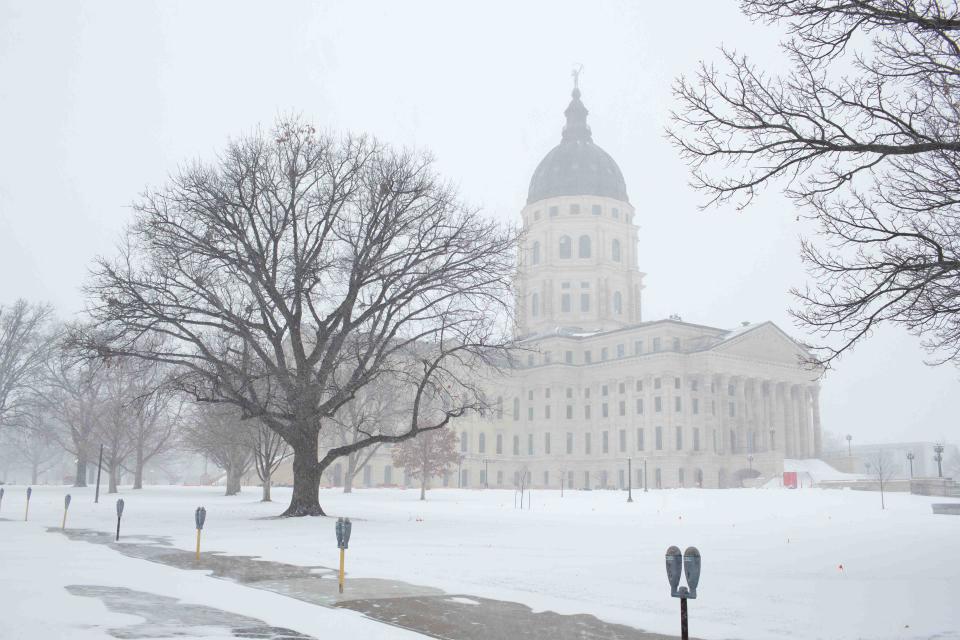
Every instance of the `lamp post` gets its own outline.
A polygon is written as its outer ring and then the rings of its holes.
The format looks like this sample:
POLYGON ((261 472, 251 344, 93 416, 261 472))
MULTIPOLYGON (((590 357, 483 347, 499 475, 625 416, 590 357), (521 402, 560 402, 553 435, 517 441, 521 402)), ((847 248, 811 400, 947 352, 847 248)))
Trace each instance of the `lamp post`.
POLYGON ((752 473, 752 464, 754 457, 752 453, 751 453, 747 455, 748 461, 749 469, 752 473))
POLYGON ((942 461, 944 448, 943 444, 938 443, 934 445, 934 450, 936 454, 935 459, 938 465, 938 477, 943 479, 942 470, 942 461))
POLYGON ((846 440, 848 444, 848 457, 852 457, 851 449, 851 445, 852 435, 848 434, 846 436, 846 440))
POLYGON ((628 498, 627 503, 633 503, 632 492, 632 458, 628 457, 628 498))
POLYGON ((910 469, 910 477, 912 480, 914 476, 913 463, 915 456, 912 452, 908 452, 906 455, 907 460, 908 458, 910 469))

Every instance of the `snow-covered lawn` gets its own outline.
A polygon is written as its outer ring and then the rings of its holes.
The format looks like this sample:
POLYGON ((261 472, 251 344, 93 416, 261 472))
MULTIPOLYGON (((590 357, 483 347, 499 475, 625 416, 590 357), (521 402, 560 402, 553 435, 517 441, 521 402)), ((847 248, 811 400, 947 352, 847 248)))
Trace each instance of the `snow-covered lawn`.
MULTIPOLYGON (((348 577, 394 578, 455 593, 514 601, 563 613, 590 613, 609 621, 666 633, 677 632, 679 602, 669 596, 663 553, 669 545, 698 547, 704 559, 698 599, 690 604, 691 633, 705 638, 960 638, 960 517, 933 516, 929 503, 946 500, 888 493, 885 512, 876 493, 829 490, 667 490, 635 493, 632 505, 620 492, 533 492, 532 511, 514 509, 514 491, 431 490, 423 503, 415 490, 359 489, 349 496, 334 490, 322 491, 322 504, 332 516, 350 516, 355 522, 347 560, 348 577)), ((12 583, 30 582, 38 595, 45 585, 87 584, 150 585, 155 591, 243 613, 318 636, 328 620, 307 611, 308 605, 287 600, 283 615, 276 615, 281 597, 254 590, 238 609, 231 590, 252 591, 223 581, 123 557, 103 547, 76 542, 44 532, 43 526, 59 526, 65 492, 74 494, 68 526, 111 531, 115 524, 114 496, 101 496, 101 505, 92 505, 92 489, 38 487, 33 495, 30 523, 0 521, 0 601, 25 597, 12 583), (85 558, 77 569, 65 563, 66 555, 85 558), (297 626, 298 616, 313 616, 308 627, 297 626)), ((121 493, 126 503, 122 533, 169 536, 175 547, 194 548, 193 510, 201 504, 208 510, 203 549, 261 557, 291 564, 337 566, 333 518, 272 519, 283 508, 289 490, 275 489, 275 504, 259 504, 257 488, 227 499, 218 488, 151 488, 121 493)), ((24 488, 8 486, 0 517, 23 520, 24 488)), ((50 601, 74 598, 48 589, 50 601)), ((354 623, 350 612, 325 611, 354 623)))

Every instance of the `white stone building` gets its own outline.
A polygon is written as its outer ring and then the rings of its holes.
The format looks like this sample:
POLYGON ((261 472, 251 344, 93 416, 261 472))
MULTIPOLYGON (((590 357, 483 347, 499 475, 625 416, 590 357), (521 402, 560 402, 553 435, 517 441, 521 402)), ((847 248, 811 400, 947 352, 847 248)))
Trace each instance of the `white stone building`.
MULTIPOLYGON (((464 418, 451 425, 459 434, 462 459, 459 479, 455 472, 439 484, 469 487, 513 487, 525 476, 533 487, 622 488, 628 485, 628 468, 633 467, 632 486, 644 485, 644 462, 649 487, 738 487, 742 478, 753 475, 776 476, 783 472, 783 457, 818 457, 821 445, 817 374, 799 364, 804 350, 772 322, 751 324, 728 330, 668 319, 643 320, 643 273, 638 268, 636 211, 629 201, 625 181, 614 159, 593 142, 579 90, 574 89, 560 143, 547 154, 533 173, 522 221, 526 232, 516 282, 519 336, 526 351, 520 357, 522 365, 507 376, 491 380, 489 393, 497 408, 489 415, 464 418)), ((355 487, 404 483, 384 450, 355 481, 355 487)), ((327 473, 328 481, 338 485, 341 471, 336 464, 327 473)))

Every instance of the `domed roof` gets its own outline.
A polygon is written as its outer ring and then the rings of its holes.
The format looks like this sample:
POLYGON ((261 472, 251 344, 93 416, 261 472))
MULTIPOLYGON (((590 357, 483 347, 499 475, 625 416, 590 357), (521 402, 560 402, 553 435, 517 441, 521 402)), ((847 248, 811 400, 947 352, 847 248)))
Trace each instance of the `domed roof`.
POLYGON ((561 142, 546 155, 533 173, 528 192, 528 204, 543 199, 556 196, 591 195, 609 197, 628 202, 625 183, 621 170, 611 156, 592 141, 592 135, 586 120, 588 111, 581 101, 579 88, 574 88, 571 101, 565 111, 566 124, 563 129, 561 142))

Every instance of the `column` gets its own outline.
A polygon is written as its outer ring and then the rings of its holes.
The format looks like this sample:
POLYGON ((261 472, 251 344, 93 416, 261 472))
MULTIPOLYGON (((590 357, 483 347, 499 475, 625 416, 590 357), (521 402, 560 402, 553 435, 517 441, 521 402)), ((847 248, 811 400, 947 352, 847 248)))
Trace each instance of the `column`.
POLYGON ((746 454, 748 443, 747 437, 748 427, 748 405, 746 393, 747 378, 741 376, 737 379, 736 394, 736 402, 737 406, 736 415, 737 449, 737 453, 746 454))
POLYGON ((785 456, 789 458, 795 457, 794 417, 791 387, 786 383, 781 383, 782 397, 782 402, 784 433, 784 446, 785 456))
POLYGON ((812 407, 813 429, 813 456, 819 458, 822 456, 822 433, 820 417, 819 396, 819 386, 812 386, 812 407))

